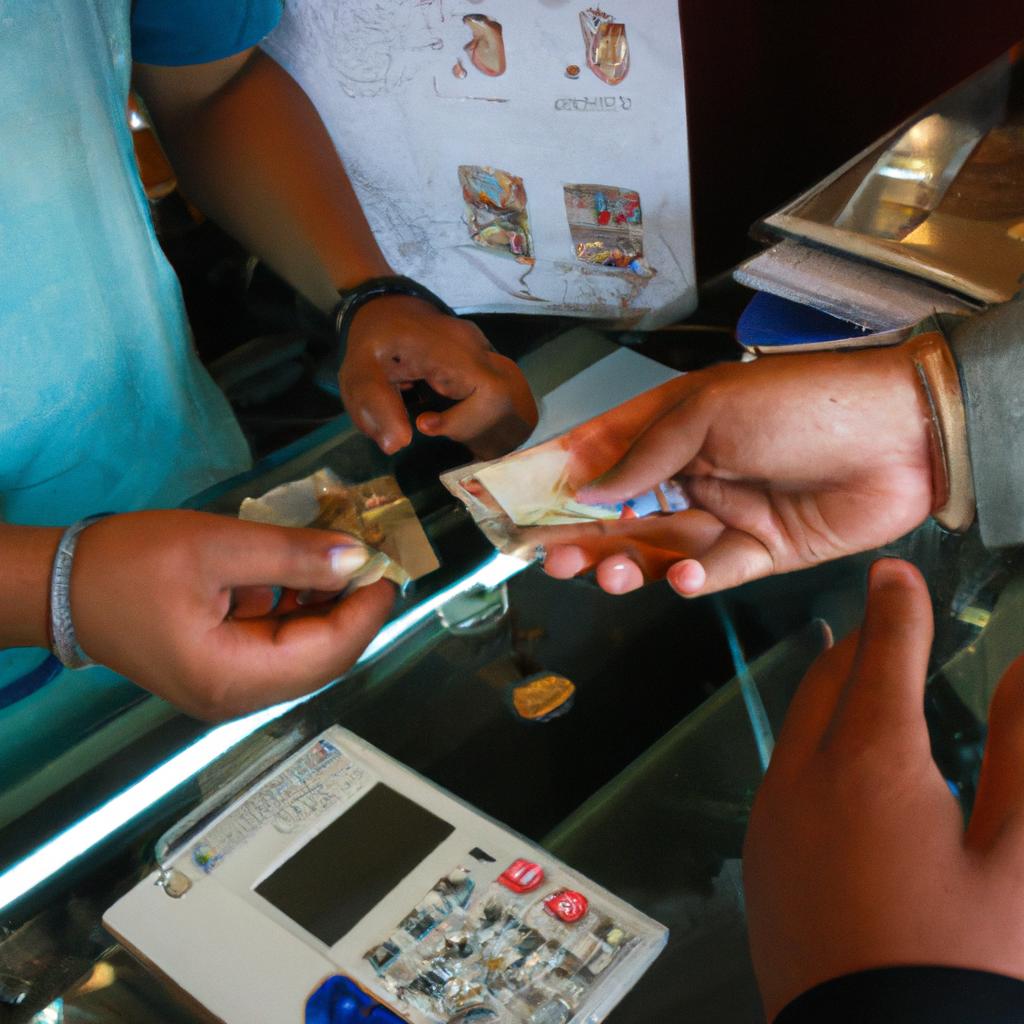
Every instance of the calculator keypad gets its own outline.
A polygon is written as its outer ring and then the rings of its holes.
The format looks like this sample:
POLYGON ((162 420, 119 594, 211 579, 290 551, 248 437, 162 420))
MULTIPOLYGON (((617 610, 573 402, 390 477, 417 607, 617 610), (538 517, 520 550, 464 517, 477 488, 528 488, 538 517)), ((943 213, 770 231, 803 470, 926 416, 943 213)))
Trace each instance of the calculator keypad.
POLYGON ((439 1024, 566 1024, 602 974, 636 940, 581 892, 547 882, 542 866, 524 859, 514 861, 495 881, 479 890, 472 876, 472 868, 460 865, 439 880, 398 924, 393 933, 364 955, 397 1003, 406 1002, 439 1024))

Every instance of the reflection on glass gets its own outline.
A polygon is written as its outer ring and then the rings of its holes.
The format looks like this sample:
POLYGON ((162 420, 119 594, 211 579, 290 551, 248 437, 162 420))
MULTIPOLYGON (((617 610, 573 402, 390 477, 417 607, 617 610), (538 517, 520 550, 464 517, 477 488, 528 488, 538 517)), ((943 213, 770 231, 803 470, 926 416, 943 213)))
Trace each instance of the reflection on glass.
POLYGON ((984 127, 936 113, 925 117, 911 126, 885 151, 837 219, 836 226, 880 237, 898 240, 920 225, 939 204, 950 186, 984 135, 984 127))

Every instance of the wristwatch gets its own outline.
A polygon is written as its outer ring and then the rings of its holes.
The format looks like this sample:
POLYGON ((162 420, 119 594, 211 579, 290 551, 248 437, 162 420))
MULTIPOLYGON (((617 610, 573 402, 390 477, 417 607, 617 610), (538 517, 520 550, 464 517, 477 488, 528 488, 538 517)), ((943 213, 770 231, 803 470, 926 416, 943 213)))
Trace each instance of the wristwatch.
POLYGON ((351 323, 357 311, 363 306, 377 298, 392 295, 404 295, 422 299, 428 302, 443 313, 450 316, 456 315, 449 305, 432 291, 413 279, 403 275, 387 275, 367 279, 353 288, 340 292, 341 297, 333 312, 333 320, 335 335, 339 342, 340 348, 344 349, 351 323))

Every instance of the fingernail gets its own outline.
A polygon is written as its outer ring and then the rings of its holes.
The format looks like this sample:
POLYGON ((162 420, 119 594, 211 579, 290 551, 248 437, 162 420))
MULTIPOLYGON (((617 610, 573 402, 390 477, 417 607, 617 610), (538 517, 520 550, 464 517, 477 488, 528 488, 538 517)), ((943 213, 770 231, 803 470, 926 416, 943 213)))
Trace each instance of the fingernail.
POLYGON ((425 413, 420 416, 418 420, 418 426, 421 432, 428 433, 436 431, 440 427, 441 419, 439 415, 431 413, 425 413))
POLYGON ((379 442, 379 445, 384 453, 389 455, 397 452, 409 444, 412 439, 411 430, 408 433, 396 435, 392 434, 383 434, 379 442))
POLYGON ((684 596, 690 596, 698 593, 704 586, 706 582, 706 573, 703 566, 697 561, 690 559, 679 563, 671 569, 668 575, 670 585, 684 596))
POLYGON ((869 588, 874 589, 885 588, 895 584, 902 584, 903 580, 902 565, 899 560, 892 558, 883 558, 874 562, 869 571, 869 588))
POLYGON ((276 610, 282 598, 283 590, 281 586, 271 586, 272 602, 270 608, 271 613, 276 610))
POLYGON ((823 620, 820 620, 820 622, 822 633, 823 644, 826 649, 833 647, 835 642, 834 632, 829 624, 823 620))
POLYGON ((549 573, 557 578, 570 578, 576 576, 586 567, 587 561, 586 555, 580 547, 573 545, 557 545, 550 550, 545 561, 545 568, 549 573))
POLYGON ((625 559, 602 564, 601 570, 602 581, 605 589, 612 593, 619 594, 624 594, 637 589, 643 585, 643 576, 636 564, 625 559))
POLYGON ((313 597, 314 591, 307 589, 297 593, 295 597, 296 605, 301 606, 307 605, 313 597))
POLYGON ((339 577, 348 578, 364 566, 372 555, 365 546, 352 546, 346 545, 332 548, 329 552, 330 563, 332 572, 339 577))

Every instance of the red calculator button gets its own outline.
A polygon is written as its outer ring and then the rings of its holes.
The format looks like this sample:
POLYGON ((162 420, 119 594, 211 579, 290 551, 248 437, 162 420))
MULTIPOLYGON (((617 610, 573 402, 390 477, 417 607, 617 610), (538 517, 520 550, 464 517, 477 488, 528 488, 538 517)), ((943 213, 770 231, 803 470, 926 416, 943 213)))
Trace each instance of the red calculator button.
POLYGON ((543 904, 546 911, 553 916, 566 923, 574 923, 585 917, 589 907, 588 900, 581 893, 571 890, 565 889, 554 892, 543 900, 543 904))
POLYGON ((544 879, 544 871, 538 864, 522 859, 517 859, 499 876, 498 881, 504 886, 517 893, 524 893, 536 889, 544 879))

